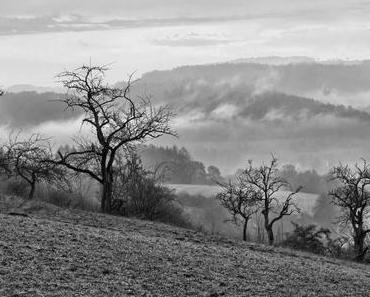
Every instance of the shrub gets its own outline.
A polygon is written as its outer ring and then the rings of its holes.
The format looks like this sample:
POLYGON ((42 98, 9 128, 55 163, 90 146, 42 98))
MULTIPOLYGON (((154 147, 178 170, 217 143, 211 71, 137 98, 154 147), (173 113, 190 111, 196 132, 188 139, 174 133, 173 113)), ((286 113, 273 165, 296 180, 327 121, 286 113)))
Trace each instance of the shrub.
POLYGON ((180 205, 174 204, 175 196, 174 192, 160 182, 160 177, 156 177, 155 174, 143 168, 141 160, 136 153, 132 152, 126 157, 125 163, 121 162, 116 169, 117 177, 119 177, 115 180, 114 195, 115 193, 112 207, 113 211, 122 215, 130 216, 134 216, 145 219, 159 221, 181 226, 190 226, 189 220, 185 216, 183 210, 180 205))
POLYGON ((329 241, 327 247, 327 254, 335 258, 349 259, 353 259, 354 252, 353 249, 350 238, 342 236, 340 236, 334 239, 329 239, 329 241))
POLYGON ((329 240, 330 229, 319 228, 315 225, 302 226, 292 222, 295 228, 291 233, 289 233, 287 237, 282 243, 283 246, 288 247, 294 249, 312 252, 318 254, 325 254, 326 250, 326 247, 324 243, 324 239, 329 240))
POLYGON ((71 205, 72 200, 71 195, 72 194, 58 189, 52 188, 48 189, 46 189, 46 193, 42 195, 38 196, 40 200, 53 204, 57 206, 65 208, 69 208, 71 205))
POLYGON ((61 187, 57 187, 49 184, 43 184, 38 188, 36 198, 39 200, 47 202, 63 208, 67 208, 78 209, 89 211, 98 211, 100 206, 99 202, 88 190, 90 186, 88 184, 89 181, 85 180, 81 181, 76 179, 74 184, 70 183, 70 188, 61 187))
POLYGON ((28 183, 23 180, 12 178, 13 179, 8 179, 4 181, 2 187, 5 194, 18 196, 24 198, 28 196, 29 187, 28 183))
POLYGON ((172 201, 168 203, 164 203, 159 206, 157 210, 157 215, 155 220, 165 223, 167 223, 176 226, 187 228, 193 228, 193 224, 191 222, 190 218, 186 215, 185 214, 183 208, 179 205, 172 201))

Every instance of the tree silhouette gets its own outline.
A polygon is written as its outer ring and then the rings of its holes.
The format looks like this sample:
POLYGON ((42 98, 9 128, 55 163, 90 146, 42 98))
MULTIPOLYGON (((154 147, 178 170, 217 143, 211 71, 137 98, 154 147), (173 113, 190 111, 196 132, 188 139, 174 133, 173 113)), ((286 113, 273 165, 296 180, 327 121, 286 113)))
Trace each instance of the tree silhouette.
POLYGON ((253 190, 257 193, 260 200, 265 229, 268 236, 269 244, 272 245, 274 241, 273 225, 284 217, 300 211, 293 200, 298 192, 302 189, 299 187, 292 192, 285 194, 283 199, 279 199, 276 195, 279 191, 289 189, 290 187, 289 183, 280 176, 278 168, 278 160, 273 156, 269 164, 263 164, 258 167, 253 167, 252 161, 249 161, 249 167, 243 171, 243 178, 245 183, 251 186, 253 190))
POLYGON ((10 135, 7 143, 0 148, 1 156, 0 167, 6 172, 8 176, 12 176, 20 178, 27 182, 30 188, 28 198, 32 199, 34 195, 37 183, 44 181, 50 182, 63 180, 64 176, 64 172, 54 164, 48 162, 53 156, 51 148, 48 139, 43 138, 38 134, 34 134, 25 139, 20 139, 20 134, 14 136, 10 135))
POLYGON ((257 212, 259 208, 258 204, 261 199, 258 192, 254 191, 252 187, 244 183, 242 177, 237 176, 236 181, 224 184, 220 184, 222 191, 216 195, 216 199, 218 199, 223 207, 225 207, 230 213, 232 217, 232 221, 235 225, 239 225, 240 221, 242 221, 243 227, 243 240, 246 241, 247 239, 247 231, 248 223, 253 214, 257 212))
POLYGON ((66 95, 62 100, 68 108, 84 112, 82 123, 92 128, 92 137, 81 137, 75 140, 75 152, 58 152, 58 158, 55 162, 79 173, 87 175, 99 182, 102 186, 101 203, 101 210, 108 213, 111 209, 114 177, 114 167, 116 156, 119 151, 148 139, 157 138, 165 134, 175 135, 169 124, 173 115, 168 106, 153 107, 150 97, 131 96, 132 76, 130 76, 128 82, 122 87, 113 87, 104 82, 105 72, 109 69, 104 66, 83 66, 72 71, 65 71, 58 76, 67 91, 66 95))
POLYGON ((343 214, 339 217, 339 221, 346 226, 349 224, 352 226, 354 247, 356 254, 355 259, 358 261, 363 261, 368 249, 365 245, 365 241, 370 229, 367 222, 370 209, 370 193, 367 188, 370 184, 370 167, 364 159, 362 165, 356 164, 353 169, 346 165, 341 164, 332 168, 331 172, 330 172, 332 180, 336 181, 338 184, 334 189, 329 192, 334 204, 338 206, 341 210, 343 214))

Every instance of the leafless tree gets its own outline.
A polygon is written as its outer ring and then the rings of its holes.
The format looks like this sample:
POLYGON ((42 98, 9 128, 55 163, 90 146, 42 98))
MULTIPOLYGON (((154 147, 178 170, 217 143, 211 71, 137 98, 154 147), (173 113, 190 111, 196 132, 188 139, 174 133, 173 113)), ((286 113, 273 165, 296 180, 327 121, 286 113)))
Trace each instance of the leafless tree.
MULTIPOLYGON (((245 183, 252 187, 253 191, 258 194, 260 201, 262 211, 261 212, 264 218, 264 224, 270 246, 274 243, 273 225, 284 217, 300 211, 294 201, 296 194, 300 191, 302 187, 298 188, 292 192, 289 192, 283 197, 278 198, 276 194, 281 191, 290 189, 289 183, 284 179, 279 176, 278 161, 273 155, 272 160, 267 164, 263 164, 258 167, 253 167, 252 161, 249 161, 249 167, 245 170, 244 170, 242 175, 245 183)), ((279 195, 282 195, 282 191, 279 195)))
POLYGON ((246 241, 247 239, 247 231, 248 223, 253 214, 257 212, 259 208, 259 203, 261 200, 260 193, 255 191, 250 185, 245 184, 240 176, 237 176, 236 181, 232 182, 232 181, 223 184, 219 183, 221 187, 221 192, 216 195, 216 199, 218 199, 223 207, 225 207, 230 213, 232 217, 232 222, 237 225, 242 221, 243 227, 243 240, 246 241))
POLYGON ((350 224, 352 228, 352 235, 356 254, 355 259, 358 261, 363 261, 368 249, 365 243, 367 235, 370 231, 370 228, 367 223, 370 209, 370 193, 367 188, 370 184, 370 167, 364 159, 362 165, 356 164, 353 169, 346 165, 341 164, 332 168, 330 174, 332 179, 338 183, 337 187, 329 192, 329 194, 333 199, 333 203, 341 209, 342 214, 339 218, 339 222, 346 226, 350 224))
MULTIPOLYGON (((0 174, 4 174, 5 173, 9 175, 9 167, 6 158, 6 152, 5 152, 3 147, 0 147, 0 174)), ((1 97, 4 93, 4 92, 1 88, 0 90, 0 95, 1 97)))
POLYGON ((83 66, 72 71, 67 71, 59 74, 59 78, 68 92, 62 101, 66 104, 67 108, 76 109, 84 113, 82 123, 92 128, 93 137, 78 140, 75 145, 76 151, 65 153, 59 152, 56 162, 79 173, 86 174, 100 183, 102 187, 101 208, 102 212, 109 212, 111 208, 113 191, 114 171, 114 165, 118 151, 128 146, 137 144, 148 139, 157 138, 165 134, 175 135, 169 124, 173 114, 167 105, 154 108, 149 97, 131 96, 132 75, 124 87, 113 87, 104 82, 104 76, 108 68, 103 66, 83 66))
POLYGON ((7 143, 3 144, 0 150, 3 162, 0 163, 0 167, 10 176, 19 177, 28 183, 30 187, 28 198, 32 199, 34 195, 37 183, 44 181, 50 182, 57 181, 61 181, 63 177, 63 172, 53 164, 46 161, 52 158, 52 151, 48 139, 42 137, 38 134, 34 134, 25 139, 20 139, 20 133, 14 136, 11 134, 7 143))

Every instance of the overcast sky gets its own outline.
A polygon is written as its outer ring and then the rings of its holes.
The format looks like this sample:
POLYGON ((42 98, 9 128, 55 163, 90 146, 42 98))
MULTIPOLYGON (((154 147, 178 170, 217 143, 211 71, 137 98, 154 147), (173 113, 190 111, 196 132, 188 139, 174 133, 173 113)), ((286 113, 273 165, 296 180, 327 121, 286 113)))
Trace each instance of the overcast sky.
POLYGON ((220 62, 241 58, 276 55, 283 56, 309 56, 321 59, 361 59, 370 58, 370 1, 352 0, 268 0, 131 0, 0 0, 0 84, 4 86, 26 83, 40 85, 54 85, 54 75, 66 68, 75 67, 83 63, 112 63, 113 70, 108 78, 114 81, 123 79, 126 74, 136 70, 138 74, 155 69, 166 69, 182 65, 220 62))

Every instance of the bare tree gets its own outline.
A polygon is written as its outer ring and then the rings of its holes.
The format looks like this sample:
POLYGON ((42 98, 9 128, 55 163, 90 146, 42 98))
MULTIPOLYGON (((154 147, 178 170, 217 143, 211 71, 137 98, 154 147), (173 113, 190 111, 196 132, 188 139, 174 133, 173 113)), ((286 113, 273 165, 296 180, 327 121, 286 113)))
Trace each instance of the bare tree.
POLYGON ((269 164, 263 164, 259 167, 253 167, 252 161, 249 161, 249 167, 243 171, 243 178, 245 183, 251 186, 256 193, 258 193, 262 210, 262 214, 264 218, 264 224, 270 246, 274 243, 273 225, 284 217, 300 211, 299 209, 293 200, 298 192, 301 190, 301 186, 292 192, 288 192, 287 194, 279 193, 279 195, 285 195, 285 197, 280 197, 278 198, 276 194, 281 191, 290 189, 289 183, 284 179, 279 176, 278 161, 273 155, 269 164))
POLYGON ((149 97, 131 96, 132 79, 131 75, 125 87, 113 87, 104 82, 104 75, 108 68, 99 66, 83 66, 72 71, 67 71, 59 74, 59 78, 68 92, 62 101, 66 104, 67 108, 76 109, 84 113, 82 123, 92 128, 93 137, 77 140, 75 151, 66 153, 58 152, 59 158, 56 162, 79 173, 86 174, 100 183, 102 187, 101 210, 105 212, 110 212, 112 202, 114 174, 114 165, 118 151, 128 146, 153 138, 157 138, 165 134, 176 135, 170 127, 169 123, 173 115, 168 106, 153 107, 149 97))
POLYGON ((339 218, 339 222, 346 226, 350 224, 352 228, 352 235, 356 254, 355 259, 358 261, 363 261, 368 249, 365 245, 365 241, 370 229, 367 222, 370 209, 370 194, 367 187, 370 185, 370 167, 364 159, 362 165, 356 164, 352 170, 348 165, 343 165, 341 164, 332 168, 330 173, 332 180, 338 182, 338 186, 329 192, 329 194, 333 199, 333 203, 341 209, 342 214, 339 218))
POLYGON ((10 135, 8 142, 1 147, 2 162, 0 163, 0 167, 10 176, 19 177, 28 183, 30 188, 28 198, 32 199, 34 195, 37 183, 44 181, 50 182, 58 180, 59 182, 63 177, 63 172, 53 164, 46 161, 52 158, 52 151, 48 139, 43 138, 38 134, 34 134, 27 138, 22 140, 20 138, 19 134, 15 136, 10 135))
POLYGON ((260 193, 255 191, 250 185, 246 185, 241 177, 238 175, 235 182, 230 181, 226 184, 219 184, 223 190, 216 195, 216 199, 218 199, 223 207, 225 207, 230 213, 232 217, 232 221, 235 225, 239 225, 240 221, 242 221, 243 227, 243 240, 246 241, 247 239, 247 231, 248 223, 253 214, 257 212, 259 208, 258 204, 261 200, 260 193))
MULTIPOLYGON (((10 173, 8 163, 6 157, 6 153, 3 147, 0 147, 0 174, 4 174, 5 173, 9 175, 10 173)), ((4 93, 4 92, 1 88, 0 90, 0 95, 1 97, 4 93)))

